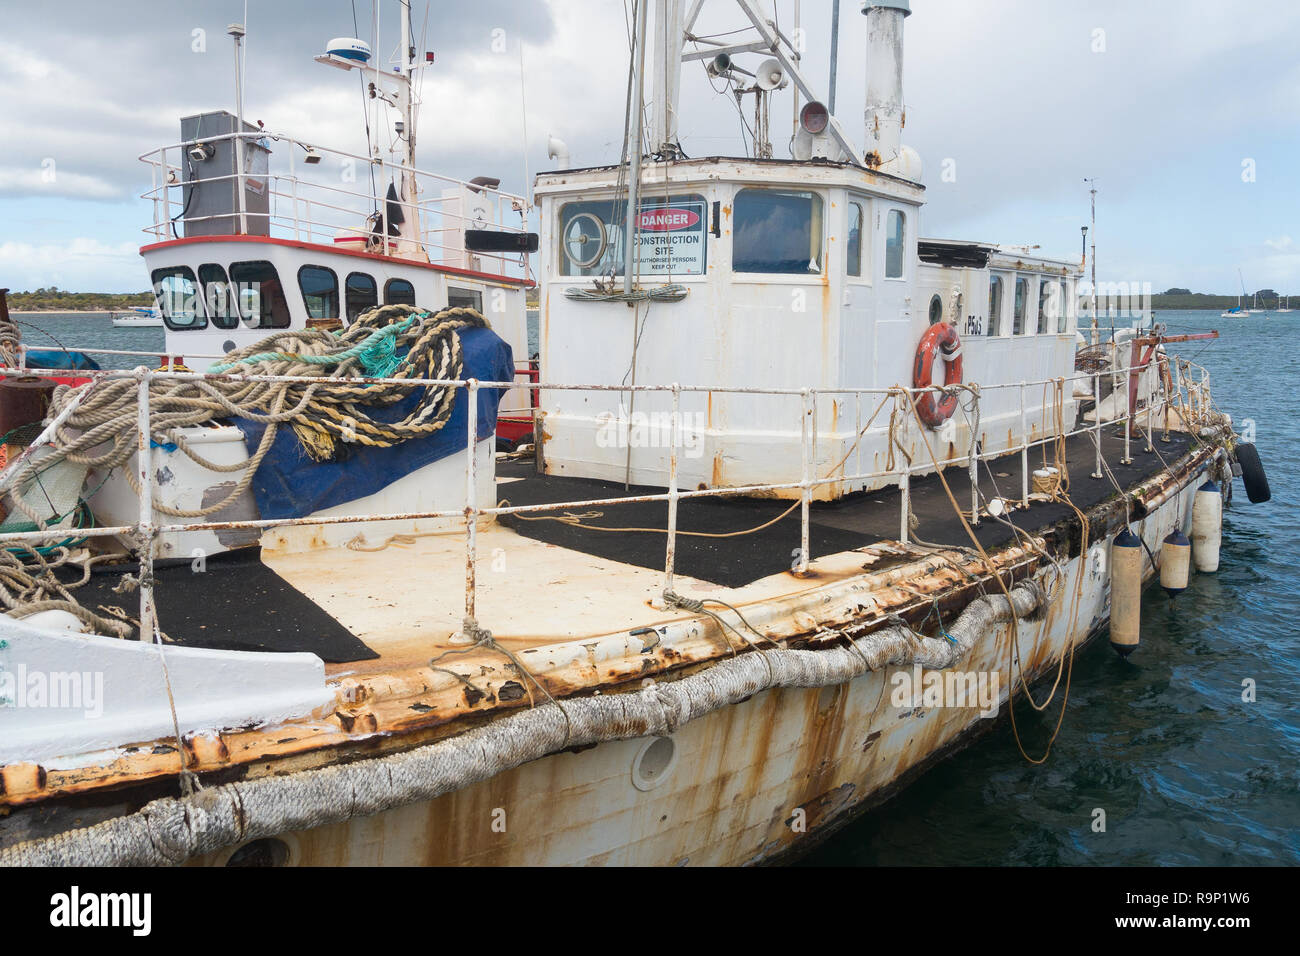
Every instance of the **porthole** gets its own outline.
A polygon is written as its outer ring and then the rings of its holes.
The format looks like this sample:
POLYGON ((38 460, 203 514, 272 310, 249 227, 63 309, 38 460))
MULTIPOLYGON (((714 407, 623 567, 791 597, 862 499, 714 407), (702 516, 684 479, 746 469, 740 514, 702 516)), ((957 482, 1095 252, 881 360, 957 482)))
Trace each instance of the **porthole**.
POLYGON ((928 316, 930 325, 938 324, 942 319, 943 313, 943 303, 940 295, 934 294, 930 300, 928 316))
POLYGON ((678 758, 678 750, 672 737, 653 737, 643 742, 638 750, 632 766, 632 783, 640 791, 650 791, 662 785, 672 773, 678 758))
POLYGON ((293 845, 289 841, 287 834, 285 838, 273 837, 252 840, 228 852, 224 859, 219 859, 219 865, 227 867, 283 867, 296 864, 297 854, 293 845))

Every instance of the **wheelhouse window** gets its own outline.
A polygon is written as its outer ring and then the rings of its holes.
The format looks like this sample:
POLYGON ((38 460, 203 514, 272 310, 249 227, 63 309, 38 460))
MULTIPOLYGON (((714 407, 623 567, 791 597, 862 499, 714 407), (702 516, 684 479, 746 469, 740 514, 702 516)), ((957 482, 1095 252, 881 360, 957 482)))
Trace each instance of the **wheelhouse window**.
POLYGON ((848 276, 862 277, 863 244, 864 234, 863 230, 865 217, 863 202, 851 201, 848 205, 848 231, 846 247, 847 255, 847 262, 846 271, 848 276))
POLYGON ((1024 334, 1025 328, 1025 319, 1026 301, 1028 293, 1028 281, 1023 277, 1017 277, 1015 286, 1012 335, 1019 335, 1024 334))
POLYGON ((737 193, 733 206, 733 271, 743 273, 808 275, 821 273, 823 266, 822 252, 824 227, 822 197, 816 193, 770 189, 744 189, 737 193))
POLYGON ((1062 334, 1071 331, 1077 324, 1077 296, 1074 280, 1068 279, 1063 284, 1062 300, 1063 306, 1058 321, 1057 331, 1062 334))
POLYGON ((345 287, 346 309, 346 318, 348 323, 353 322, 361 313, 378 306, 378 290, 376 282, 371 275, 360 273, 352 273, 347 276, 345 287))
POLYGON ((391 304, 415 306, 415 291, 412 283, 403 279, 389 279, 386 283, 384 289, 384 298, 385 304, 391 304))
POLYGON ((315 319, 337 319, 339 315, 339 296, 338 279, 333 270, 321 266, 307 265, 300 268, 298 275, 299 284, 308 318, 315 319))
POLYGON ((900 279, 904 277, 906 241, 906 226, 904 214, 899 210, 890 210, 887 219, 885 257, 885 278, 900 279))
MULTIPOLYGON (((635 269, 640 276, 687 276, 705 274, 707 261, 708 206, 702 195, 684 194, 665 197, 644 197, 640 202, 637 226, 635 269)), ((625 262, 624 243, 627 203, 623 201, 599 200, 566 203, 559 211, 559 274, 567 276, 623 275, 625 262)))
POLYGON ((991 275, 990 280, 988 309, 987 336, 996 336, 1000 334, 1000 320, 1002 311, 1003 293, 1003 282, 1001 276, 991 275))
POLYGON ((1063 313, 1061 301, 1060 286, 1055 280, 1040 280, 1038 323, 1037 330, 1039 334, 1045 334, 1054 329, 1064 331, 1057 328, 1063 313))
POLYGON ((170 329, 178 331, 205 328, 207 323, 199 303, 198 287, 194 273, 188 266, 176 266, 154 270, 151 275, 155 296, 165 324, 170 329))
POLYGON ((448 286, 448 308, 469 308, 482 313, 482 291, 452 287, 448 286))
POLYGON ((199 269, 198 276, 203 289, 205 310, 213 326, 228 330, 237 328, 239 323, 236 297, 230 286, 226 270, 220 264, 202 264, 199 269))
POLYGON ((248 261, 232 263, 229 271, 230 279, 237 292, 237 306, 242 321, 251 328, 287 328, 290 324, 290 313, 284 290, 274 266, 269 261, 248 261))

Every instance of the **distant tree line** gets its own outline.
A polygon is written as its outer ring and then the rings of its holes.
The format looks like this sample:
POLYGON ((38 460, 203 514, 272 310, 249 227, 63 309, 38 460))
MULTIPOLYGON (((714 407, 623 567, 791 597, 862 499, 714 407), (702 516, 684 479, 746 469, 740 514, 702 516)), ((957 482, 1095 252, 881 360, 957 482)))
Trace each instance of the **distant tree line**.
MULTIPOLYGON (((1236 307, 1238 303, 1238 295, 1221 295, 1202 293, 1194 293, 1187 289, 1175 287, 1151 296, 1151 305, 1152 309, 1181 310, 1209 309, 1222 310, 1236 307)), ((1243 297, 1241 304, 1247 308, 1253 308, 1257 295, 1260 309, 1276 309, 1282 307, 1285 293, 1279 293, 1272 289, 1262 289, 1243 297)), ((1292 295, 1297 301, 1294 307, 1300 308, 1300 295, 1292 295)))
POLYGON ((28 292, 8 292, 9 307, 16 311, 48 311, 53 312, 68 311, 109 311, 122 310, 132 306, 154 306, 154 297, 151 291, 125 294, 70 292, 53 287, 47 287, 28 292))

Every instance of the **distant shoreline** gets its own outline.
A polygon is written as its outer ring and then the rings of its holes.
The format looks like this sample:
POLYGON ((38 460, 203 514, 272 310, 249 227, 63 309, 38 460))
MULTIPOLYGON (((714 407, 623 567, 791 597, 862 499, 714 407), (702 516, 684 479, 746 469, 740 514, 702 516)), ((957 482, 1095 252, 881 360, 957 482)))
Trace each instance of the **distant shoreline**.
POLYGON ((118 310, 104 309, 58 309, 24 310, 10 309, 10 314, 14 315, 73 314, 109 314, 118 310))

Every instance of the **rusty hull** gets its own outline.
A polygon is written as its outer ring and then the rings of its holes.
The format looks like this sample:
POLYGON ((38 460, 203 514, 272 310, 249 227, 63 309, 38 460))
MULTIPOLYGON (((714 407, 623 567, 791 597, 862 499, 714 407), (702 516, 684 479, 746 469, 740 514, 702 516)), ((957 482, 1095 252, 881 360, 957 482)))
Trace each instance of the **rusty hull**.
MULTIPOLYGON (((435 800, 284 837, 293 862, 329 865, 345 863, 760 863, 807 846, 858 808, 874 803, 973 732, 992 725, 971 708, 896 708, 889 700, 890 668, 832 688, 770 690, 685 725, 672 739, 674 763, 663 784, 645 792, 632 784, 632 769, 647 741, 625 740, 557 753, 435 800), (494 823, 501 811, 506 820, 504 833, 494 823)), ((290 773, 411 749, 464 731, 542 699, 543 693, 500 652, 481 647, 428 666, 334 679, 335 705, 309 720, 184 738, 185 764, 206 784, 290 773)), ((954 550, 932 555, 889 544, 863 549, 858 572, 790 580, 786 596, 744 609, 757 628, 785 647, 817 647, 838 639, 826 628, 840 628, 857 636, 885 626, 893 613, 919 626, 937 600, 942 615, 956 615, 982 589, 994 594, 998 587, 980 561, 954 550)), ((159 796, 174 795, 181 757, 172 741, 159 740, 124 749, 102 764, 63 769, 25 764, 0 767, 0 845, 43 836, 128 812, 159 796)), ((750 653, 708 617, 647 610, 646 627, 579 643, 512 648, 530 675, 557 699, 640 689, 644 680, 674 680, 735 653, 750 653)), ((1090 558, 1124 522, 1125 501, 1117 496, 1089 513, 1093 540, 1084 554, 1075 521, 1045 530, 1034 546, 1051 550, 1068 572, 1031 635, 1019 630, 1019 665, 1029 681, 1050 671, 1108 617, 1108 582, 1090 558), (1077 584, 1082 599, 1071 620, 1068 596, 1077 584)), ((1202 445, 1129 495, 1134 525, 1155 542, 1182 520, 1200 477, 1220 453, 1216 445, 1202 445)), ((1050 565, 1032 548, 1011 547, 991 555, 1004 582, 1047 575, 1050 565)), ((965 670, 1009 672, 1013 652, 1010 626, 974 649, 965 670)), ((195 862, 223 863, 229 850, 195 862)))

